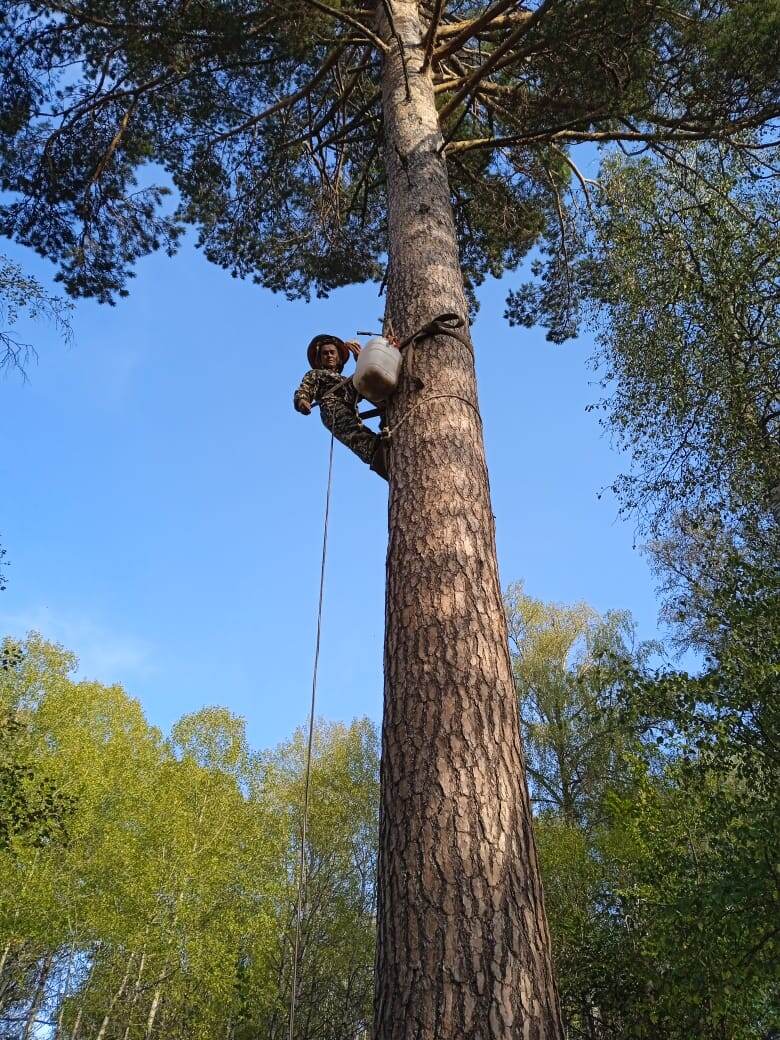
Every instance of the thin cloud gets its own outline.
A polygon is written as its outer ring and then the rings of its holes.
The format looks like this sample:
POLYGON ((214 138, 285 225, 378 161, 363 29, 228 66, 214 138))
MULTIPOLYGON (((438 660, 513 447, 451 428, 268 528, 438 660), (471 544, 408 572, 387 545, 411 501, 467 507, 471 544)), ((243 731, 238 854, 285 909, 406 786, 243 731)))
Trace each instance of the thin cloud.
POLYGON ((79 662, 77 673, 78 678, 92 679, 107 683, 122 681, 134 676, 147 676, 154 671, 152 649, 147 643, 130 634, 117 632, 93 618, 55 610, 46 606, 38 606, 14 612, 0 612, 0 630, 2 634, 22 638, 30 631, 36 631, 48 640, 60 644, 77 655, 79 662))

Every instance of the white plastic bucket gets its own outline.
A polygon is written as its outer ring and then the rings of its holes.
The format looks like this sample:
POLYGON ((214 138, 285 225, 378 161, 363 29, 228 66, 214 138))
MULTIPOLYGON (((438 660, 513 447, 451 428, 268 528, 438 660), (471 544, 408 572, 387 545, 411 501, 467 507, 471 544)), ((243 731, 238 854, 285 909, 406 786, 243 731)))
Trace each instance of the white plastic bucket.
POLYGON ((382 404, 394 391, 398 384, 402 360, 401 352, 389 343, 384 337, 375 337, 370 340, 361 351, 357 359, 356 368, 352 378, 355 386, 361 396, 375 404, 382 404))

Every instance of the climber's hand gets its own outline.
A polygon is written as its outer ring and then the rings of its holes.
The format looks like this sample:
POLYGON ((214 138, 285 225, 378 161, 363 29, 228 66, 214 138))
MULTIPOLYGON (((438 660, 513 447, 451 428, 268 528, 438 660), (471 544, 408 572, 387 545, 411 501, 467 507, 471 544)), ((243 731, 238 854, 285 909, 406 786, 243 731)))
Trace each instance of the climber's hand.
POLYGON ((304 415, 310 415, 312 409, 310 404, 304 401, 299 401, 297 406, 297 410, 304 415))
POLYGON ((390 345, 395 348, 400 350, 400 342, 397 336, 392 333, 387 333, 386 338, 390 345))
POLYGON ((354 358, 357 358, 361 351, 361 346, 359 342, 353 340, 345 341, 345 345, 354 358))

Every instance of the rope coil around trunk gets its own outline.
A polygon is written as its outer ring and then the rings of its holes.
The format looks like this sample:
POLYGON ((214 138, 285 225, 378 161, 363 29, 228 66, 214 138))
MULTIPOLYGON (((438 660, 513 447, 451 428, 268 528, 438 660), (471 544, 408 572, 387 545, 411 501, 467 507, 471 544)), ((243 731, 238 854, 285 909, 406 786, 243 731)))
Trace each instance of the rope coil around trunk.
MULTIPOLYGON (((415 374, 415 348, 426 339, 438 336, 447 336, 460 342, 471 353, 473 349, 468 336, 460 331, 466 324, 461 316, 453 312, 443 312, 423 325, 399 345, 399 349, 404 355, 404 365, 409 376, 418 391, 424 389, 425 382, 415 374)), ((390 440, 394 432, 419 408, 432 401, 442 399, 453 399, 465 403, 475 414, 482 428, 482 421, 479 411, 474 403, 461 395, 451 393, 427 394, 413 403, 403 414, 393 427, 385 426, 380 433, 384 440, 390 440)))
POLYGON ((418 390, 423 388, 424 382, 414 374, 415 349, 418 344, 424 340, 438 335, 447 336, 455 339, 463 345, 471 352, 472 348, 469 338, 460 331, 465 325, 464 319, 455 312, 443 312, 423 325, 400 344, 399 349, 403 354, 405 350, 404 360, 407 372, 417 385, 418 390))

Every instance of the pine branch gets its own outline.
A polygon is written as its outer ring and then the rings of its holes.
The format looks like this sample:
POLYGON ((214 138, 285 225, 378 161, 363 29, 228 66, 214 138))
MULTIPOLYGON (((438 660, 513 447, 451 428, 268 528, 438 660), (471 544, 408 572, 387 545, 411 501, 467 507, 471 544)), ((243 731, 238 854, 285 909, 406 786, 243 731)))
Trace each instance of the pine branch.
MULTIPOLYGON (((434 53, 434 61, 440 61, 461 48, 468 40, 476 37, 481 32, 491 26, 498 27, 497 21, 501 15, 517 4, 517 0, 497 0, 497 2, 487 9, 481 16, 469 21, 453 23, 442 30, 439 36, 454 36, 446 44, 434 53)), ((515 16, 521 20, 519 25, 524 27, 533 16, 531 12, 517 12, 515 16)), ((503 25, 516 23, 503 20, 503 25)))
MULTIPOLYGON (((324 149, 343 140, 352 131, 361 129, 370 124, 371 120, 364 118, 369 114, 371 109, 379 100, 381 96, 380 91, 375 91, 358 110, 353 117, 336 132, 324 141, 320 143, 319 148, 324 149)), ((300 143, 300 139, 298 141, 290 143, 300 143)))
POLYGON ((405 48, 403 40, 398 31, 395 20, 392 4, 393 0, 381 0, 383 8, 385 12, 391 33, 396 40, 401 58, 402 67, 405 83, 405 89, 407 102, 411 100, 411 92, 405 48))
POLYGON ((666 132, 662 133, 621 131, 578 131, 566 129, 533 134, 469 139, 448 143, 445 147, 446 154, 461 153, 473 150, 545 143, 556 141, 570 141, 578 143, 604 143, 625 142, 646 143, 650 144, 676 141, 681 143, 709 139, 711 134, 703 131, 699 133, 681 133, 666 132))
POLYGON ((370 67, 367 62, 358 66, 353 72, 350 78, 340 89, 337 97, 307 133, 307 137, 315 137, 326 127, 341 105, 345 105, 358 83, 362 74, 370 67))
POLYGON ((543 0, 542 4, 528 19, 525 24, 519 27, 507 37, 503 43, 495 49, 484 63, 470 75, 464 85, 439 113, 440 123, 444 121, 473 90, 487 76, 495 69, 501 59, 533 28, 541 21, 557 0, 543 0))
POLYGON ((108 147, 95 168, 88 185, 87 190, 95 185, 101 177, 122 140, 132 117, 134 111, 137 105, 137 97, 131 103, 121 120, 119 125, 108 147))
POLYGON ((425 71, 430 63, 432 56, 438 31, 439 31, 440 22, 445 12, 446 0, 435 0, 435 5, 431 20, 424 42, 424 54, 421 71, 425 71))
POLYGON ((340 44, 333 48, 318 71, 304 87, 288 95, 238 126, 212 138, 209 144, 213 146, 240 134, 264 121, 274 114, 290 107, 298 102, 310 96, 314 89, 322 80, 338 61, 345 48, 340 44))
POLYGON ((383 40, 369 29, 357 18, 342 9, 333 8, 318 0, 302 0, 306 4, 335 19, 356 28, 375 46, 385 54, 389 52, 389 48, 383 40))
POLYGON ((592 204, 590 195, 588 185, 596 186, 598 182, 592 179, 586 178, 568 154, 556 145, 554 144, 550 146, 554 152, 560 156, 577 179, 580 185, 589 210, 592 208, 592 204))

